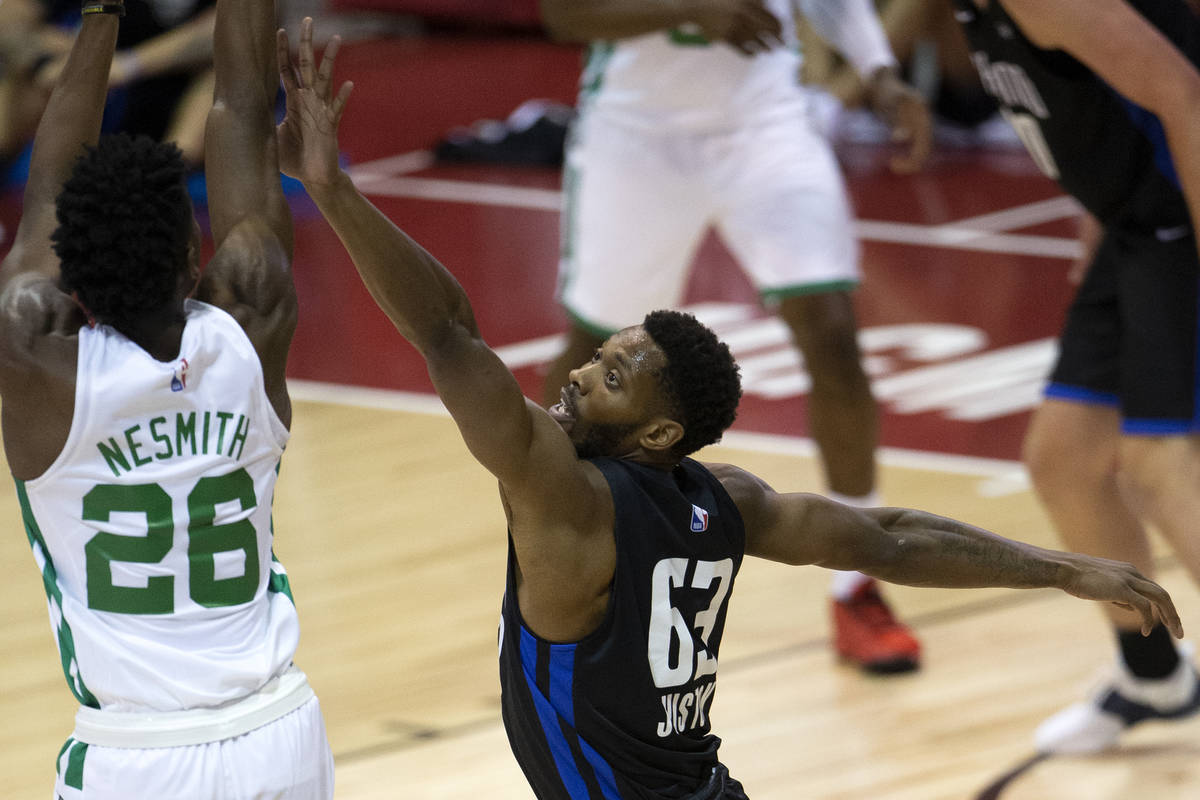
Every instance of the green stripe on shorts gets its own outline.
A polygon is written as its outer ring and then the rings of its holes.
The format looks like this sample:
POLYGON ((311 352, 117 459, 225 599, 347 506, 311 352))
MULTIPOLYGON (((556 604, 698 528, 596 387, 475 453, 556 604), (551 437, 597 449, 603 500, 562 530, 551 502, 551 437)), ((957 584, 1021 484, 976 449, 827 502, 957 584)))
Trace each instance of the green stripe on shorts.
POLYGON ((858 282, 854 280, 841 279, 831 281, 760 290, 760 295, 764 302, 776 302, 793 297, 845 291, 850 291, 858 287, 858 282))

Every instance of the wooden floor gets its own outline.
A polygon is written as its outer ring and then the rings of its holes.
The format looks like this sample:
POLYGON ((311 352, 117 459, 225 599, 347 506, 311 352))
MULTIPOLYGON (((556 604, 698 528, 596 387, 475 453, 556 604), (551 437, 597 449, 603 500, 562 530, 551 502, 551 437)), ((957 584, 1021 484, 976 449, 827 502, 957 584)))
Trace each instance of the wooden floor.
MULTIPOLYGON (((275 506, 277 554, 289 569, 304 632, 297 658, 321 699, 338 768, 338 798, 448 800, 531 798, 507 747, 499 717, 496 634, 504 568, 504 526, 493 480, 467 455, 449 418, 401 401, 402 410, 344 405, 342 395, 297 385, 296 409, 293 439, 285 459, 275 506)), ((993 782, 1031 755, 1030 735, 1039 719, 1080 695, 1111 650, 1098 610, 1054 591, 890 589, 890 595, 924 640, 927 664, 919 674, 882 679, 865 677, 835 662, 828 646, 825 573, 815 568, 790 568, 749 560, 737 584, 724 643, 713 725, 724 740, 722 755, 755 800, 975 800, 993 782)), ((71 730, 73 707, 53 649, 39 577, 22 533, 13 490, 0 490, 0 514, 10 529, 0 542, 7 578, 0 591, 0 771, 4 798, 43 798, 50 794, 54 756, 71 730)), ((1168 800, 1200 797, 1200 721, 1140 730, 1121 751, 1100 758, 1044 760, 1018 777, 1001 793, 1006 800, 1168 800)), ((882 477, 885 500, 957 516, 1039 544, 1053 543, 1045 520, 1027 490, 988 498, 988 482, 1020 480, 1008 463, 945 459, 930 461, 887 450, 882 477)), ((757 471, 780 489, 818 489, 817 468, 800 441, 732 436, 704 457, 735 462, 757 471)), ((1186 621, 1199 625, 1200 598, 1181 570, 1164 557, 1162 580, 1175 594, 1186 621)))

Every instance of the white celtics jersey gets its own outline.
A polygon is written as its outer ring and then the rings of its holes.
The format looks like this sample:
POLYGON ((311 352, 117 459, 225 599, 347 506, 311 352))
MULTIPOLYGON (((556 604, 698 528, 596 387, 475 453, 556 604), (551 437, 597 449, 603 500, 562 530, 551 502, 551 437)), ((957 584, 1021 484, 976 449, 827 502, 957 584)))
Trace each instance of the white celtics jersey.
POLYGON ((75 408, 71 431, 61 455, 41 477, 16 484, 27 531, 43 576, 63 667, 72 690, 84 705, 120 711, 170 711, 220 705, 252 693, 290 664, 299 639, 298 621, 283 567, 273 560, 271 507, 278 465, 289 434, 267 400, 259 358, 239 324, 223 310, 189 299, 179 359, 160 363, 109 325, 80 330, 75 408))
POLYGON ((792 0, 765 0, 765 4, 781 21, 785 45, 750 58, 724 43, 709 43, 694 29, 682 28, 666 32, 656 32, 610 42, 593 42, 581 80, 581 108, 589 113, 596 112, 626 124, 657 128, 726 129, 740 124, 805 109, 805 95, 799 84, 800 54, 796 36, 792 0))

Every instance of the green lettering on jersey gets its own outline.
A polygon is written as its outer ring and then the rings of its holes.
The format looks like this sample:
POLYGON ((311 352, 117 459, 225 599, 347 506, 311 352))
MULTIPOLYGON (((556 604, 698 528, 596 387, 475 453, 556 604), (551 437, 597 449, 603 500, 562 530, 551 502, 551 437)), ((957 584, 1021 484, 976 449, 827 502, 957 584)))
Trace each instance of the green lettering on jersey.
POLYGON ((235 432, 230 442, 228 454, 235 459, 240 459, 242 454, 248 433, 249 427, 249 419, 245 416, 240 414, 235 432), (234 453, 235 447, 238 452, 234 453))
POLYGON ((130 427, 124 431, 126 441, 136 466, 142 466, 151 463, 152 459, 149 457, 139 457, 138 449, 142 443, 134 441, 133 434, 141 428, 140 424, 130 427))
POLYGON ((698 32, 688 31, 677 28, 669 31, 669 36, 672 43, 679 46, 704 47, 708 46, 712 43, 705 36, 698 32))
POLYGON ((107 446, 102 442, 97 442, 97 447, 115 476, 120 476, 120 471, 118 465, 127 472, 132 469, 119 445, 114 438, 110 437, 109 442, 111 448, 107 446))
POLYGON ((185 420, 182 413, 176 413, 176 452, 182 456, 185 442, 190 441, 190 451, 191 455, 197 455, 196 430, 196 417, 195 412, 190 412, 185 420))
POLYGON ((218 437, 216 451, 217 454, 222 454, 223 445, 226 428, 226 424, 234 415, 232 412, 218 411, 217 416, 220 421, 218 432, 218 437))
POLYGON ((158 432, 157 426, 161 424, 166 424, 167 421, 165 417, 156 417, 150 421, 149 426, 152 438, 157 442, 164 447, 164 450, 155 453, 155 459, 164 460, 171 458, 174 454, 172 449, 170 437, 168 435, 158 432))

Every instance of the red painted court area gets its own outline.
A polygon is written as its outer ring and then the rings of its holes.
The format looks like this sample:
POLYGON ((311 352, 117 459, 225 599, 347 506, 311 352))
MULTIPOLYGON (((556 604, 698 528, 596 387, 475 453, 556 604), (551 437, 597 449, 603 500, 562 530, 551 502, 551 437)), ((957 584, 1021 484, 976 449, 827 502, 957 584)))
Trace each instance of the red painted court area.
MULTIPOLYGON (((1074 209, 1019 149, 942 147, 924 174, 903 178, 890 173, 880 146, 843 143, 838 146, 860 223, 865 281, 856 296, 863 346, 883 415, 883 445, 996 458, 1016 458, 1028 416, 1053 357, 1053 339, 1073 289, 1066 277, 1073 244, 1074 209)), ((406 154, 426 152, 449 128, 484 118, 500 119, 530 97, 571 102, 580 62, 580 51, 527 36, 459 35, 350 43, 339 60, 339 78, 355 80, 356 88, 343 124, 343 148, 362 189, 385 213, 448 266, 471 295, 484 337, 502 352, 531 396, 540 396, 541 364, 556 351, 551 337, 565 329, 565 318, 554 301, 558 232, 557 196, 560 176, 555 169, 424 165, 406 154)), ((295 378, 412 391, 430 391, 422 362, 373 304, 333 234, 302 195, 293 200, 297 224, 295 273, 303 309, 289 370, 295 378)), ((798 358, 718 241, 710 236, 698 255, 686 303, 730 340, 746 375, 746 395, 736 427, 741 430, 804 436, 806 379, 798 358)), ((0 220, 10 236, 19 213, 19 196, 11 191, 0 200, 0 220)))

